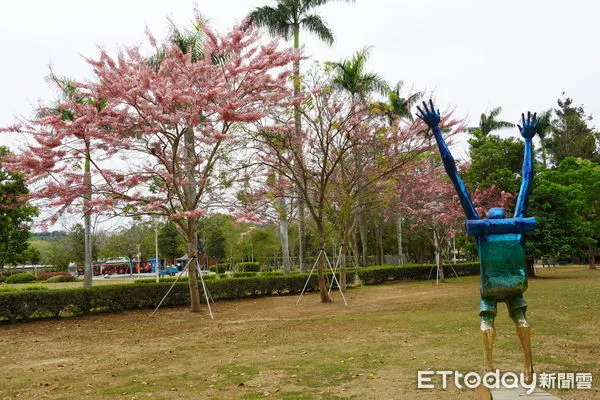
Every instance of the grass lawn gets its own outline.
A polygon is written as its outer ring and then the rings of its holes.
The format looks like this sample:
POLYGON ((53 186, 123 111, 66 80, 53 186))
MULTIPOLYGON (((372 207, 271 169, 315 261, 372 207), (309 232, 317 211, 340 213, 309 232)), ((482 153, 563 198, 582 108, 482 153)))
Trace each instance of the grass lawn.
MULTIPOLYGON (((464 277, 436 286, 429 282, 403 282, 352 289, 348 293, 349 307, 345 307, 338 293, 333 304, 320 304, 318 294, 305 295, 298 307, 294 296, 275 297, 218 302, 215 321, 206 314, 191 314, 185 309, 162 309, 153 318, 150 311, 96 315, 78 318, 0 325, 0 399, 264 399, 473 399, 473 391, 450 389, 417 390, 417 370, 438 370, 479 371, 482 363, 478 315, 478 277, 464 277)), ((533 327, 533 351, 535 372, 591 372, 595 381, 591 390, 549 390, 564 399, 600 399, 600 271, 589 271, 584 267, 561 267, 539 270, 540 279, 531 280, 526 296, 529 306, 528 317, 533 327)), ((504 306, 500 305, 496 324, 497 332, 494 359, 500 370, 521 372, 522 355, 514 329, 504 306)))

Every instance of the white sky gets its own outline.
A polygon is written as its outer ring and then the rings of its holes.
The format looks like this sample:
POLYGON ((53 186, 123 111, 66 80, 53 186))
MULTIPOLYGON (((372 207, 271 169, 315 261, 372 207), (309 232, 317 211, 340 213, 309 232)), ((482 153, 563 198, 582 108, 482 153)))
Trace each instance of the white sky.
MULTIPOLYGON (((435 91, 439 108, 456 107, 456 116, 469 117, 470 125, 477 124, 480 114, 497 106, 503 106, 502 118, 516 123, 522 111, 538 111, 554 107, 563 90, 589 113, 597 118, 600 114, 598 71, 600 63, 600 45, 598 23, 600 3, 590 0, 495 0, 357 0, 355 4, 334 1, 318 10, 336 35, 336 42, 331 48, 303 32, 301 39, 307 54, 317 60, 334 61, 349 57, 363 46, 373 46, 368 70, 379 74, 391 83, 403 80, 407 88, 435 91)), ((0 126, 10 125, 17 115, 29 116, 38 100, 51 101, 55 95, 44 80, 51 62, 57 74, 84 80, 90 76, 90 69, 81 56, 96 57, 98 44, 109 49, 144 41, 146 25, 159 39, 168 34, 167 16, 171 16, 179 26, 189 26, 193 16, 193 0, 104 0, 100 1, 68 0, 9 0, 2 2, 0 14, 0 126)), ((275 0, 197 0, 198 7, 218 31, 225 32, 255 7, 275 4, 275 0)), ((8 138, 0 136, 0 143, 13 144, 8 138)), ((464 156, 466 147, 461 146, 458 156, 464 156)))

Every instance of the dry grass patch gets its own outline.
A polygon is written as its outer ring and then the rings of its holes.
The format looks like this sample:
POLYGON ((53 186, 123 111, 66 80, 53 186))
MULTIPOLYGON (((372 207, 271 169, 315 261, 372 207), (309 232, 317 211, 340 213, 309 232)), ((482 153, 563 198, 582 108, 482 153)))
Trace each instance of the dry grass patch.
MULTIPOLYGON (((296 297, 275 297, 218 302, 215 320, 211 321, 206 314, 190 314, 186 309, 161 309, 155 318, 147 311, 97 315, 74 319, 51 320, 0 326, 0 365, 4 366, 0 380, 0 399, 145 399, 472 399, 473 392, 457 389, 425 391, 416 389, 417 369, 480 370, 481 355, 477 313, 478 297, 478 277, 466 277, 437 286, 429 282, 404 282, 354 289, 348 292, 349 307, 345 307, 338 294, 333 304, 320 304, 317 294, 305 295, 299 306, 295 306, 296 297)), ((537 371, 558 372, 592 372, 596 380, 600 379, 598 335, 600 331, 600 272, 590 272, 582 268, 555 268, 541 271, 542 278, 531 281, 526 297, 530 305, 528 315, 533 326, 534 365, 537 371)), ((497 337, 494 357, 500 369, 520 371, 521 353, 515 333, 504 307, 500 307, 497 322, 497 337)), ((600 397, 599 385, 595 382, 593 391, 554 391, 565 399, 591 399, 600 397)))

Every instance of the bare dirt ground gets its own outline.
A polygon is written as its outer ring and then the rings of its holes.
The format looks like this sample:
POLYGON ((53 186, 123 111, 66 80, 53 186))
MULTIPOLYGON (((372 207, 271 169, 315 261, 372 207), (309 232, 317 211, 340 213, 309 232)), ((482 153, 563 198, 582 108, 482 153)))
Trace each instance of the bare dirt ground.
MULTIPOLYGON (((332 304, 321 304, 316 294, 305 295, 298 306, 292 296, 250 299, 217 303, 214 321, 205 313, 193 314, 184 309, 161 309, 154 318, 149 310, 116 314, 95 315, 79 318, 0 325, 0 399, 144 399, 462 399, 473 398, 473 391, 455 389, 452 384, 446 389, 417 390, 416 383, 418 369, 479 371, 481 362, 477 312, 478 298, 478 277, 468 277, 435 286, 430 282, 407 282, 352 289, 347 294, 349 306, 345 307, 338 292, 332 304)), ((527 299, 530 305, 528 316, 534 328, 534 362, 537 371, 558 372, 592 372, 595 379, 600 379, 598 335, 600 331, 600 272, 589 272, 582 268, 556 269, 541 272, 546 277, 531 281, 527 299)), ((512 323, 506 315, 505 307, 500 304, 494 357, 500 370, 520 372, 521 354, 512 323)), ((599 384, 595 382, 592 390, 573 390, 551 391, 565 399, 600 399, 599 384)))

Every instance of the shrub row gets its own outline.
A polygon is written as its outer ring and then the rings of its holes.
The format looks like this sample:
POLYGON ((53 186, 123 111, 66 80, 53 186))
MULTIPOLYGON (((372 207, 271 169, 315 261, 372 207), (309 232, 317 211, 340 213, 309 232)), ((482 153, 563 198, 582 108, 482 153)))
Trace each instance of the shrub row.
POLYGON ((23 283, 31 282, 37 280, 37 278, 35 275, 28 273, 19 273, 8 276, 4 281, 4 282, 8 284, 23 283))
MULTIPOLYGON (((62 314, 77 315, 92 312, 115 312, 134 309, 153 308, 157 306, 167 291, 173 284, 164 280, 158 283, 111 285, 72 289, 48 290, 39 289, 27 291, 0 291, 0 317, 13 322, 19 319, 28 319, 32 317, 58 317, 62 314)), ((307 282, 306 291, 318 291, 317 275, 313 273, 307 283, 308 274, 269 275, 221 279, 216 279, 216 274, 206 280, 208 275, 204 276, 208 290, 214 300, 231 299, 256 296, 299 293, 307 282)), ((363 284, 376 284, 392 280, 427 279, 432 268, 429 264, 398 267, 386 266, 357 269, 363 284)), ((189 292, 188 285, 185 281, 176 283, 163 304, 164 307, 185 306, 189 305, 189 292)), ((470 275, 479 273, 478 263, 468 263, 454 266, 458 275, 470 275)), ((447 266, 446 275, 452 271, 447 266)))
POLYGON ((22 283, 26 283, 36 281, 59 282, 70 282, 75 281, 75 278, 66 272, 58 271, 53 272, 44 272, 40 273, 37 277, 33 274, 29 273, 15 273, 8 276, 0 275, 0 282, 4 282, 8 284, 22 283))
POLYGON ((225 263, 220 263, 212 266, 209 266, 209 271, 214 272, 218 274, 225 273, 229 268, 229 264, 225 263))
POLYGON ((259 272, 260 270, 260 262, 241 262, 237 264, 236 268, 237 272, 259 272))
POLYGON ((43 272, 39 274, 38 275, 37 279, 43 281, 56 276, 71 276, 68 272, 60 271, 53 271, 49 272, 43 272))

